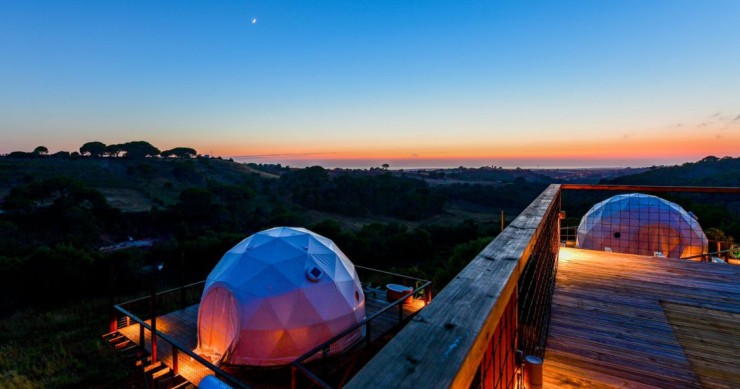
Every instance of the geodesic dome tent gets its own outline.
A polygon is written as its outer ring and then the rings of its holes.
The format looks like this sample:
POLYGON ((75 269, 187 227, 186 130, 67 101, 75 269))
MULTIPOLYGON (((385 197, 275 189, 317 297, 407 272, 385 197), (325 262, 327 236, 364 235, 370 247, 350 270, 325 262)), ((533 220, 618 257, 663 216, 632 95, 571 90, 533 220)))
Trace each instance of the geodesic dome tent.
POLYGON ((577 246, 585 249, 605 250, 609 249, 614 252, 653 256, 658 255, 675 258, 682 258, 707 253, 708 241, 698 222, 679 205, 655 196, 634 193, 614 196, 595 205, 583 216, 577 230, 577 246))
MULTIPOLYGON (((198 352, 222 363, 261 366, 288 364, 308 351, 361 321, 365 318, 365 297, 354 265, 331 240, 302 228, 278 227, 256 233, 242 241, 226 253, 207 278, 198 313, 198 352)), ((362 338, 363 333, 359 330, 330 349, 334 353, 341 352, 362 338)))

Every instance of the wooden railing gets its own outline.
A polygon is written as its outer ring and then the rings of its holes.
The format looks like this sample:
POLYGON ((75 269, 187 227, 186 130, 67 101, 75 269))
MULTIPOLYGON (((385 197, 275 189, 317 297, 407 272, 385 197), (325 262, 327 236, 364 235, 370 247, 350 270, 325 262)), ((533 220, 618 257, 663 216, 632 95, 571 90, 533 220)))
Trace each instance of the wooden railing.
POLYGON ((514 386, 518 379, 519 364, 515 353, 521 346, 541 354, 546 336, 550 303, 559 247, 560 185, 551 185, 439 293, 431 304, 422 311, 377 354, 346 386, 354 388, 380 387, 399 388, 466 387, 477 386, 489 388, 514 386), (537 294, 523 299, 519 292, 532 291, 537 294), (521 285, 522 280, 533 283, 532 285, 521 285))

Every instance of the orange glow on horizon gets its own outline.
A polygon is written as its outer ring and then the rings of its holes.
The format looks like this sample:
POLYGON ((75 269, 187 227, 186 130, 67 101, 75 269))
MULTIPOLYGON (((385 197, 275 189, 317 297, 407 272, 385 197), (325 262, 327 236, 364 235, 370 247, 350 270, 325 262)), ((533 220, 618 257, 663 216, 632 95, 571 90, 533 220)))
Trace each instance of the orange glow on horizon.
POLYGON ((233 145, 214 146, 214 156, 237 157, 243 160, 252 160, 256 162, 267 162, 284 160, 299 161, 321 160, 326 161, 342 160, 347 161, 385 160, 426 161, 430 160, 443 161, 468 160, 495 161, 520 160, 585 161, 597 159, 602 160, 630 160, 665 159, 669 158, 692 162, 709 155, 721 156, 736 156, 740 135, 729 134, 723 138, 702 139, 697 136, 671 136, 636 139, 620 139, 616 141, 573 139, 539 140, 512 142, 481 142, 477 145, 466 142, 450 145, 396 146, 388 145, 334 145, 334 150, 323 147, 286 144, 273 147, 266 145, 254 147, 241 147, 233 145))

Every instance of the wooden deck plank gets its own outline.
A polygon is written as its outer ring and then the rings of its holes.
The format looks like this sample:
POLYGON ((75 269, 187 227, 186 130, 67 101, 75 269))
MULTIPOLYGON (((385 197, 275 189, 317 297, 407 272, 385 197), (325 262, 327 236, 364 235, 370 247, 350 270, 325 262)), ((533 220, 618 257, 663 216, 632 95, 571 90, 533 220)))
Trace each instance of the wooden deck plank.
MULTIPOLYGON (((598 263, 590 262, 589 266, 594 272, 596 277, 603 274, 610 275, 617 273, 621 273, 625 279, 644 281, 658 281, 662 284, 667 285, 675 285, 685 287, 693 287, 702 289, 735 291, 730 284, 719 283, 716 281, 730 281, 734 278, 732 274, 726 274, 708 276, 702 273, 694 274, 691 268, 683 269, 676 269, 666 265, 677 260, 669 259, 657 260, 653 259, 648 261, 659 262, 661 267, 667 267, 666 271, 656 271, 655 266, 642 266, 639 273, 622 274, 627 270, 631 269, 622 263, 598 263), (690 278, 682 279, 678 277, 685 274, 691 274, 690 278), (674 277, 666 277, 666 273, 674 275, 674 277)), ((567 279, 572 276, 565 275, 562 279, 567 279)), ((699 263, 696 264, 700 266, 706 266, 699 263)))
POLYGON ((576 367, 571 364, 563 364, 553 360, 545 360, 544 365, 545 369, 549 369, 552 373, 543 377, 543 383, 545 388, 561 388, 565 389, 584 388, 606 389, 611 388, 625 388, 656 389, 660 387, 632 381, 623 377, 607 374, 600 373, 592 370, 586 370, 576 367))
POLYGON ((544 369, 545 383, 565 387, 707 387, 714 388, 733 387, 740 384, 740 369, 735 361, 740 360, 740 287, 740 267, 566 248, 561 248, 544 369))
POLYGON ((697 373, 701 382, 707 386, 730 387, 740 387, 740 330, 740 314, 666 302, 661 302, 669 321, 675 330, 679 342, 684 348, 693 368, 697 373))
MULTIPOLYGON (((618 359, 613 359, 608 361, 604 361, 589 355, 585 356, 581 355, 572 354, 565 352, 559 352, 546 355, 546 360, 557 362, 554 364, 544 363, 544 377, 549 377, 556 376, 563 373, 557 370, 558 364, 579 368, 582 375, 578 376, 571 376, 571 378, 595 381, 599 380, 601 376, 611 376, 620 378, 638 385, 644 385, 649 387, 674 388, 701 388, 701 385, 695 380, 691 382, 673 379, 673 377, 646 372, 642 370, 637 370, 633 369, 634 363, 623 363, 618 359)), ((606 387, 615 387, 608 382, 601 381, 600 384, 606 387)))
POLYGON ((740 293, 697 288, 683 287, 677 285, 661 284, 657 282, 635 281, 625 278, 620 278, 618 284, 610 284, 608 283, 619 276, 615 274, 614 276, 608 277, 601 277, 594 275, 590 280, 562 280, 561 287, 565 288, 572 287, 578 288, 583 285, 598 284, 598 294, 619 295, 623 295, 627 298, 640 299, 651 299, 655 297, 660 299, 681 300, 691 300, 689 301, 701 300, 709 303, 713 302, 723 304, 727 304, 729 308, 740 309, 740 293), (631 290, 638 289, 646 293, 643 295, 635 296, 631 290))

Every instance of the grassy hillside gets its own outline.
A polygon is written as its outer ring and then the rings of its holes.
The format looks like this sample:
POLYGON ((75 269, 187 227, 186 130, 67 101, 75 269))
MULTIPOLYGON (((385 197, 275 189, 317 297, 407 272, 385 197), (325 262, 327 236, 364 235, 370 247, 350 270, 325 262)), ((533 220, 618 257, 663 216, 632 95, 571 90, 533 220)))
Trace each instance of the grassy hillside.
POLYGON ((40 388, 82 388, 86 387, 109 388, 131 387, 138 382, 132 374, 135 369, 111 348, 100 340, 99 335, 106 322, 107 298, 75 303, 64 307, 54 308, 28 308, 4 319, 0 319, 0 388, 40 388))

